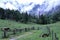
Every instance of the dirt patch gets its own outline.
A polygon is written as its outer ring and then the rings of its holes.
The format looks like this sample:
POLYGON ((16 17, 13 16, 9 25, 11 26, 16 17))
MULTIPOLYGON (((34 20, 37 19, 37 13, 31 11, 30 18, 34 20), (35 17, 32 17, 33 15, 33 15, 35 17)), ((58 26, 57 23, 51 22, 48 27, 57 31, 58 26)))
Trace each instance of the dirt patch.
POLYGON ((8 40, 17 40, 18 39, 29 35, 33 33, 32 32, 28 32, 24 34, 16 37, 15 38, 13 37, 8 40))

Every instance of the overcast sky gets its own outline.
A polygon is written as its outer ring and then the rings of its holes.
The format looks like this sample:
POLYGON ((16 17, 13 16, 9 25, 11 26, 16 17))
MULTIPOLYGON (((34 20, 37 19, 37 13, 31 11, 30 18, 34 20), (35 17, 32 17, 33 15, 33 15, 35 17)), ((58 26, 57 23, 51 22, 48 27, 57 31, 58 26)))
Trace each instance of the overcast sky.
POLYGON ((7 8, 8 10, 8 8, 12 10, 13 9, 19 9, 20 6, 21 11, 27 11, 31 10, 34 6, 35 5, 40 4, 38 5, 42 5, 43 4, 48 5, 46 9, 44 10, 49 10, 53 7, 58 6, 56 5, 60 5, 60 0, 0 0, 0 7, 5 8, 3 9, 7 8))

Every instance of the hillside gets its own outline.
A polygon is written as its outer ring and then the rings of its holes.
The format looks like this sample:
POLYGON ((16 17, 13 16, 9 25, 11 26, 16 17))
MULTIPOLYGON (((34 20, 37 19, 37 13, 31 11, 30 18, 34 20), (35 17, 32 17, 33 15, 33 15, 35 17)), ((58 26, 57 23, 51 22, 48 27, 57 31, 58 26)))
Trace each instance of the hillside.
MULTIPOLYGON (((0 28, 4 27, 8 27, 12 29, 17 28, 22 28, 29 27, 29 28, 33 26, 37 29, 37 27, 40 27, 40 30, 33 30, 26 32, 21 33, 21 35, 19 32, 19 36, 15 37, 17 36, 13 37, 15 38, 16 37, 16 40, 41 40, 39 39, 44 40, 49 40, 47 39, 51 40, 53 38, 49 37, 43 38, 39 37, 42 33, 46 33, 47 32, 46 27, 47 26, 49 26, 52 32, 53 29, 54 33, 58 34, 57 35, 57 36, 59 39, 60 40, 60 22, 54 23, 55 24, 42 25, 35 24, 33 23, 29 24, 25 24, 13 21, 9 20, 1 20, 0 18, 0 28), (26 36, 26 34, 27 34, 27 35, 26 36), (23 36, 24 36, 24 37, 23 38, 23 36), (20 37, 20 38, 19 39, 19 37, 20 37)), ((2 32, 3 33, 0 29, 1 34, 0 32, 0 40, 9 40, 10 38, 5 39, 1 39, 2 34, 1 36, 2 32)))

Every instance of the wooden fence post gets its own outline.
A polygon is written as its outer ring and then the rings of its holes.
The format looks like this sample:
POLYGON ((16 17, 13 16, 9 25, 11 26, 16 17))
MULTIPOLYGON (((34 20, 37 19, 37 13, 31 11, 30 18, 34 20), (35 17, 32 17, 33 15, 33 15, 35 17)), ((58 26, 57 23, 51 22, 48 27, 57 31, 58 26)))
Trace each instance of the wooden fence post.
POLYGON ((52 32, 52 40, 54 40, 53 37, 54 39, 53 34, 53 29, 52 32))

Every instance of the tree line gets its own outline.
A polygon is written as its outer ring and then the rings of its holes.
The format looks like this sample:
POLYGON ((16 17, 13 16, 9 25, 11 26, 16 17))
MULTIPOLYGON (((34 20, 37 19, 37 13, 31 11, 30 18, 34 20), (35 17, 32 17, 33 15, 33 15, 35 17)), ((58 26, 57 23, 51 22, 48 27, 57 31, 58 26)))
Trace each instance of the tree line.
POLYGON ((35 15, 32 16, 29 12, 29 14, 26 12, 22 12, 21 14, 21 12, 17 10, 13 10, 0 8, 0 19, 4 19, 3 20, 7 19, 8 21, 8 19, 11 20, 18 21, 16 22, 28 23, 30 22, 40 24, 47 24, 54 23, 58 21, 60 21, 60 12, 59 11, 54 13, 53 14, 48 16, 43 14, 41 15, 37 15, 40 17, 36 17, 35 15))

